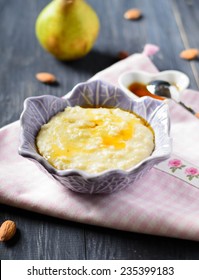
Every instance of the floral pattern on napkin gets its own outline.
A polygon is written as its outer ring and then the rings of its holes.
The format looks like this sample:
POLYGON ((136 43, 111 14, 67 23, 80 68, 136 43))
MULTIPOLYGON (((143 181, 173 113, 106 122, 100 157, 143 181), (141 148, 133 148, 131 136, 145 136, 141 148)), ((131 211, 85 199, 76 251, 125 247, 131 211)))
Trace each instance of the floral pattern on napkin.
POLYGON ((178 157, 174 157, 174 155, 168 160, 164 161, 164 162, 157 165, 156 168, 165 172, 170 173, 175 176, 188 183, 198 188, 199 188, 199 168, 188 162, 178 157))

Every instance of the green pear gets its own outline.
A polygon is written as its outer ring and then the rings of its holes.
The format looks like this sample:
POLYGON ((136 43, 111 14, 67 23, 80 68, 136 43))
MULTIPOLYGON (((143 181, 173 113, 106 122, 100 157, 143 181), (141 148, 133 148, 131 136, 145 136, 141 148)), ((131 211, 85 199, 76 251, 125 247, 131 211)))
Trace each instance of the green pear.
POLYGON ((97 38, 99 33, 100 25, 99 19, 94 9, 83 0, 53 0, 43 9, 37 18, 35 27, 36 31, 36 36, 42 47, 58 59, 63 60, 73 60, 78 59, 84 56, 89 53, 93 46, 97 38))

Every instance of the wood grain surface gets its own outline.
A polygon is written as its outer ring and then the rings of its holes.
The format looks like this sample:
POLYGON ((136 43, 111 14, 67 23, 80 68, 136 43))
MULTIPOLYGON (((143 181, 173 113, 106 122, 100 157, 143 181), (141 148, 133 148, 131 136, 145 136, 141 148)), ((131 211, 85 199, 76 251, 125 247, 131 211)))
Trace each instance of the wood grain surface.
MULTIPOLYGON (((38 0, 32 1, 20 0, 12 1, 0 0, 0 127, 18 119, 23 107, 24 98, 45 94, 52 94, 58 96, 62 96, 72 89, 77 83, 85 81, 99 71, 111 65, 118 60, 118 53, 125 50, 130 54, 142 51, 145 44, 150 43, 160 46, 160 52, 154 57, 153 61, 160 70, 166 70, 173 69, 185 72, 190 78, 191 82, 190 87, 197 90, 199 86, 198 72, 199 68, 198 60, 190 62, 179 58, 179 53, 187 47, 198 48, 199 44, 198 28, 199 24, 199 0, 128 0, 120 1, 116 0, 102 1, 88 0, 98 14, 101 22, 101 28, 99 37, 93 49, 85 58, 71 62, 62 62, 57 60, 43 50, 37 42, 34 29, 35 21, 39 13, 50 0, 38 0), (59 81, 59 85, 51 86, 40 83, 35 78, 35 73, 44 71, 54 73, 59 81), (128 21, 123 18, 123 14, 128 8, 140 8, 144 16, 139 21, 128 21)), ((18 229, 15 237, 7 243, 0 243, 0 259, 95 259, 199 259, 199 243, 188 241, 120 231, 81 224, 62 220, 0 204, 0 223, 9 218, 15 221, 18 229)))

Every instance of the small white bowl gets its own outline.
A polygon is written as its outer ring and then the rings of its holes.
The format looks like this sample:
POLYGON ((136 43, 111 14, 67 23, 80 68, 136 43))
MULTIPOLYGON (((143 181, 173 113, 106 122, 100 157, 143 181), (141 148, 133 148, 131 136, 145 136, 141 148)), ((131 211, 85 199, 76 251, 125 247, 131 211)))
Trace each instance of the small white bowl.
POLYGON ((137 99, 139 97, 127 88, 133 83, 136 82, 144 84, 148 84, 150 82, 154 80, 163 80, 168 82, 172 85, 176 86, 178 90, 173 93, 176 96, 172 96, 176 101, 180 101, 180 92, 187 88, 189 85, 190 81, 187 75, 182 72, 173 70, 166 70, 168 71, 164 71, 152 74, 144 71, 138 71, 126 72, 121 75, 120 76, 118 81, 119 83, 120 88, 129 96, 137 99))

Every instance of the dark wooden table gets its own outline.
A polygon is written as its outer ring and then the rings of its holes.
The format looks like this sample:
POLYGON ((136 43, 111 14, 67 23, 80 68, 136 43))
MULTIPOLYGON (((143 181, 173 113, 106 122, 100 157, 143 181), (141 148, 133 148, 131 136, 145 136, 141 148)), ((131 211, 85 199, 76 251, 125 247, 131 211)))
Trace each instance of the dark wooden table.
MULTIPOLYGON (((160 46, 160 52, 155 56, 153 61, 160 70, 174 69, 184 71, 191 79, 191 88, 198 89, 199 83, 198 75, 199 65, 197 60, 189 62, 179 58, 180 51, 188 47, 199 48, 198 28, 199 24, 199 0, 193 0, 130 0, 120 1, 116 0, 102 1, 89 0, 88 2, 96 9, 101 21, 101 28, 99 37, 92 51, 83 59, 72 62, 60 62, 44 51, 39 45, 35 37, 34 28, 36 17, 49 0, 38 0, 32 1, 20 0, 12 1, 0 0, 0 127, 18 119, 22 110, 23 102, 26 97, 44 94, 53 94, 60 97, 71 90, 74 85, 86 80, 96 73, 117 61, 119 51, 124 50, 130 54, 142 51, 145 44, 150 43, 160 46), (45 71, 55 73, 60 83, 58 87, 53 87, 39 83, 35 78, 35 73, 45 71), (142 10, 144 16, 138 21, 128 21, 123 18, 123 14, 128 8, 136 7, 142 10)), ((0 259, 111 259, 199 259, 199 243, 195 242, 120 231, 66 221, 39 214, 34 213, 0 204, 0 222, 9 219, 14 220, 17 224, 18 230, 16 236, 9 242, 0 244, 0 259)))

